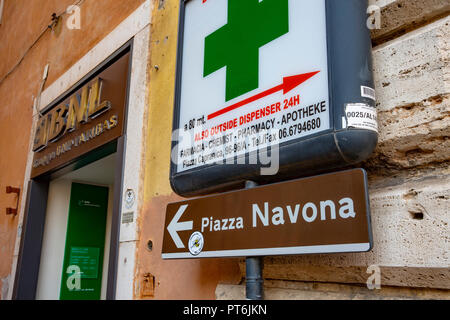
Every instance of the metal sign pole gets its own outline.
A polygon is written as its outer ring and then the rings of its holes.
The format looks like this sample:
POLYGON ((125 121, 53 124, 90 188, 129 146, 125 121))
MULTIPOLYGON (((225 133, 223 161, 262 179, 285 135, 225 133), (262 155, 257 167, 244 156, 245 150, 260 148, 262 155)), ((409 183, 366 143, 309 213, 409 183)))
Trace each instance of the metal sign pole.
MULTIPOLYGON (((263 263, 264 257, 246 257, 246 300, 264 300, 264 286, 263 288, 264 280, 262 275, 263 267, 263 263)), ((255 188, 258 184, 252 181, 247 181, 245 187, 247 189, 255 188)))

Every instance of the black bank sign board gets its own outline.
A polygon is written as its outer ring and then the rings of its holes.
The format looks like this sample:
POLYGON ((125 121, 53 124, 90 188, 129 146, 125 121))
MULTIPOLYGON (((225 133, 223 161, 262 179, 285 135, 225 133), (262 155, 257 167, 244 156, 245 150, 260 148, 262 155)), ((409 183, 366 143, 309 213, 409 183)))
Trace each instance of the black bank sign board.
POLYGON ((214 195, 168 205, 165 224, 162 257, 166 259, 224 257, 281 255, 350 252, 364 252, 371 249, 372 243, 366 173, 361 169, 354 170, 279 183, 243 190, 214 195))
POLYGON ((367 1, 352 0, 181 0, 175 106, 172 145, 171 185, 176 193, 183 196, 205 194, 222 189, 234 187, 248 179, 262 183, 279 181, 314 174, 321 170, 341 167, 357 163, 367 158, 376 146, 378 134, 374 86, 372 74, 370 33, 366 26, 367 16, 367 1))

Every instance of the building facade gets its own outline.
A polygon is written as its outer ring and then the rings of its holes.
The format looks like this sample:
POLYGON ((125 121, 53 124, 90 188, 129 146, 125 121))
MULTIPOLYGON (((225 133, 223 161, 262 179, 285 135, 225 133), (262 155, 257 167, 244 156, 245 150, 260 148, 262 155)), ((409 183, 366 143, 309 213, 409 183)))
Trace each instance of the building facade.
MULTIPOLYGON (((161 257, 166 205, 183 199, 173 192, 169 181, 179 13, 179 0, 32 0, 3 0, 0 7, 0 152, 0 298, 8 299, 245 299, 245 258, 164 261, 161 257), (72 290, 81 287, 72 264, 81 264, 90 270, 81 276, 82 290, 72 290), (92 214, 84 217, 76 213, 80 210, 92 214)), ((450 174, 449 170, 450 96, 450 5, 445 0, 369 0, 367 27, 371 29, 379 130, 379 142, 374 154, 360 166, 368 172, 374 247, 369 253, 266 257, 264 261, 265 297, 271 299, 450 299, 450 215, 450 174)))

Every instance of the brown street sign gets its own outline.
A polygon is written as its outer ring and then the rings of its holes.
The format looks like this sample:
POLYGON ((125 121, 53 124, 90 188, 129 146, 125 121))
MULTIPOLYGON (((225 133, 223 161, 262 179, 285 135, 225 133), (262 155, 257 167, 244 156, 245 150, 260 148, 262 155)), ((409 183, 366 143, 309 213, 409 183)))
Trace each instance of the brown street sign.
POLYGON ((169 204, 167 207, 162 254, 163 259, 260 256, 275 255, 291 255, 327 253, 364 252, 372 249, 372 238, 366 173, 362 168, 346 171, 226 193, 169 204))

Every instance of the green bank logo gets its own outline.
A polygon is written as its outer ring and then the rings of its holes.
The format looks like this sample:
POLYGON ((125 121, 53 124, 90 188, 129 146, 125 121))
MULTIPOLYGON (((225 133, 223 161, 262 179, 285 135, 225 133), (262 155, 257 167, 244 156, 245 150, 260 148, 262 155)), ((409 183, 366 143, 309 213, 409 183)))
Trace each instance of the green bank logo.
POLYGON ((259 48, 288 33, 289 29, 289 11, 288 0, 228 0, 228 23, 205 38, 204 78, 226 66, 226 101, 231 100, 259 87, 259 48))

